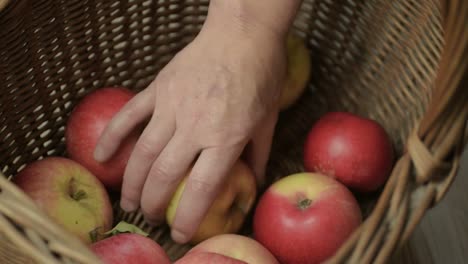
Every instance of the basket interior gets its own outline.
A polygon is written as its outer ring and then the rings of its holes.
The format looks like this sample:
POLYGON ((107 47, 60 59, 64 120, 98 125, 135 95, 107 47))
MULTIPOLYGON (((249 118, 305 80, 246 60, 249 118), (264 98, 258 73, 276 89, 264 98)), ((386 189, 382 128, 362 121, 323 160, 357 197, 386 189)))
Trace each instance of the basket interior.
MULTIPOLYGON (((12 177, 26 164, 46 156, 65 155, 64 130, 68 115, 82 96, 91 91, 106 86, 124 86, 136 91, 143 89, 152 81, 162 67, 181 49, 195 37, 203 23, 208 9, 209 0, 183 0, 160 1, 143 0, 121 1, 22 1, 15 1, 0 14, 0 92, 0 170, 8 177, 12 177)), ((395 1, 305 0, 297 17, 293 30, 304 39, 309 49, 312 62, 311 78, 306 92, 295 105, 280 115, 267 172, 270 181, 302 170, 302 145, 307 132, 316 119, 327 111, 340 110, 350 111, 376 120, 385 128, 392 138, 397 154, 403 153, 407 135, 424 113, 431 97, 432 85, 442 46, 442 34, 439 9, 435 1, 399 0, 395 1)), ((129 215, 123 213, 116 207, 116 221, 126 219, 150 231, 155 240, 161 243, 173 258, 177 258, 187 247, 172 243, 167 228, 149 228, 138 213, 129 215)), ((373 202, 378 197, 377 193, 365 197, 358 196, 365 216, 371 212, 373 202)))

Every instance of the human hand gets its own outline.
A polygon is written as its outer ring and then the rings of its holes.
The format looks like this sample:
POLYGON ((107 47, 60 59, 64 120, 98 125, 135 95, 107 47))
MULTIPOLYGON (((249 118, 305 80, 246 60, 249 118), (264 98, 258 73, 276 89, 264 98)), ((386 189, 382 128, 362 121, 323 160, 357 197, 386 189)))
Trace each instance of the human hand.
POLYGON ((172 236, 175 241, 185 243, 192 237, 215 198, 231 167, 245 150, 246 159, 261 184, 263 179, 277 117, 280 87, 285 76, 285 39, 267 31, 257 34, 248 34, 242 30, 234 29, 230 30, 218 24, 208 24, 193 41, 177 54, 146 89, 136 95, 113 119, 102 135, 95 152, 95 158, 99 161, 105 161, 117 150, 118 144, 138 125, 151 116, 150 120, 140 137, 130 157, 124 175, 121 196, 121 207, 126 211, 133 211, 140 207, 147 220, 156 223, 162 221, 167 206, 179 183, 193 164, 172 227, 172 236))

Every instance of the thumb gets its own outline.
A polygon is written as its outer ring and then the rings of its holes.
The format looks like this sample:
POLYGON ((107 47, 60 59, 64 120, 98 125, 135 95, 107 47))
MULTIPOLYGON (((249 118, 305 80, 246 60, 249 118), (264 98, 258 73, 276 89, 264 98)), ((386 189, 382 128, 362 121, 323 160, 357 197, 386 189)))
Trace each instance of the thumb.
POLYGON ((262 121, 255 131, 252 137, 250 144, 246 150, 245 157, 246 161, 252 169, 256 176, 259 186, 264 185, 265 181, 265 174, 266 168, 269 158, 276 124, 278 117, 278 111, 273 111, 270 115, 269 114, 263 123, 262 121))

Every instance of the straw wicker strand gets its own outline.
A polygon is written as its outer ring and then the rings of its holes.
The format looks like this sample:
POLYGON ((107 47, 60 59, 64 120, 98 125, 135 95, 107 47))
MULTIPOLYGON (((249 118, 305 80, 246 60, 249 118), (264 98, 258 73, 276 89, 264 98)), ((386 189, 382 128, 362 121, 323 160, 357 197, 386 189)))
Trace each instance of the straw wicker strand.
MULTIPOLYGON (((458 169, 461 153, 468 140, 467 120, 468 116, 467 64, 468 60, 468 2, 463 0, 374 0, 366 1, 344 0, 304 0, 292 30, 304 39, 309 49, 313 68, 307 90, 295 105, 280 115, 268 167, 269 183, 289 174, 304 170, 302 162, 302 144, 311 125, 325 112, 337 110, 351 111, 376 120, 389 132, 398 155, 389 181, 381 192, 369 195, 356 195, 366 220, 331 259, 328 263, 382 263, 407 240, 425 213, 443 197, 452 183, 458 169)), ((89 248, 55 224, 27 197, 9 181, 25 164, 47 156, 66 155, 64 144, 64 128, 69 113, 83 95, 100 87, 118 85, 140 91, 154 78, 159 70, 181 49, 192 40, 200 29, 206 16, 208 0, 185 1, 181 0, 162 1, 150 0, 88 1, 18 0, 10 2, 0 13, 0 171, 0 221, 0 259, 12 263, 99 263, 89 248)), ((120 210, 117 198, 114 202, 115 219, 133 223, 148 232, 166 251, 173 260, 183 255, 191 246, 173 243, 167 226, 152 227, 145 223, 140 212, 129 214, 120 210)), ((251 214, 241 234, 251 235, 251 214)))

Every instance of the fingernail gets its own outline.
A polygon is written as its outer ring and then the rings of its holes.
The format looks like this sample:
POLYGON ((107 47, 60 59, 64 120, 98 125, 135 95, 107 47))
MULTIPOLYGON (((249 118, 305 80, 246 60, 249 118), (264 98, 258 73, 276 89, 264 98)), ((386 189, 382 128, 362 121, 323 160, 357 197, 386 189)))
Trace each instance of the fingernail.
POLYGON ((120 206, 124 211, 128 212, 132 212, 136 210, 137 209, 137 205, 134 204, 134 203, 127 199, 123 198, 120 202, 120 206))
POLYGON ((103 162, 105 159, 106 158, 105 155, 104 151, 100 145, 97 145, 94 152, 94 159, 99 162, 103 162))
POLYGON ((177 242, 182 244, 188 242, 187 236, 183 233, 177 230, 173 229, 171 232, 172 239, 177 242))

